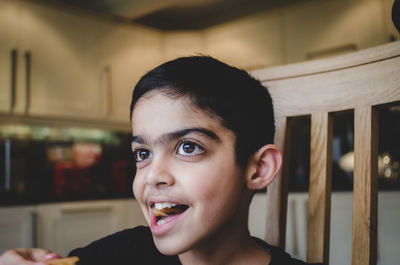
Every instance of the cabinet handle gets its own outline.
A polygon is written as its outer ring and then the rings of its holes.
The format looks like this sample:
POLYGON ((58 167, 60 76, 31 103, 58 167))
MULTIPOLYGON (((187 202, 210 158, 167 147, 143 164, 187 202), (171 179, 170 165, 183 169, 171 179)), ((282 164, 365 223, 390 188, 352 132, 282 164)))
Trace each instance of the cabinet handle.
POLYGON ((32 242, 31 243, 33 248, 37 248, 38 246, 37 232, 38 226, 37 228, 38 214, 35 212, 33 211, 30 213, 31 217, 31 226, 32 230, 31 235, 32 236, 31 238, 32 242))
POLYGON ((299 251, 298 232, 297 226, 298 224, 294 221, 297 220, 297 210, 296 212, 297 207, 297 203, 295 200, 291 200, 290 202, 292 217, 293 218, 291 223, 293 231, 291 236, 293 240, 293 249, 294 255, 299 255, 299 251))
POLYGON ((112 91, 112 69, 110 65, 106 65, 104 70, 106 75, 106 114, 108 118, 112 113, 112 91))
POLYGON ((11 49, 11 95, 10 108, 11 112, 13 111, 16 103, 16 91, 17 65, 17 60, 18 54, 17 49, 13 49, 12 51, 11 49))
POLYGON ((110 212, 113 210, 112 206, 83 206, 81 207, 65 207, 61 209, 61 213, 64 214, 76 214, 80 213, 97 212, 110 212))
POLYGON ((31 101, 30 103, 31 94, 30 96, 31 90, 31 53, 30 51, 26 51, 25 54, 25 59, 26 73, 25 71, 26 76, 25 81, 26 79, 26 85, 25 90, 26 88, 25 94, 26 98, 25 103, 25 114, 27 114, 29 110, 31 101))
POLYGON ((10 191, 11 187, 11 164, 11 141, 10 139, 6 139, 4 143, 5 147, 5 173, 4 188, 6 191, 10 191))

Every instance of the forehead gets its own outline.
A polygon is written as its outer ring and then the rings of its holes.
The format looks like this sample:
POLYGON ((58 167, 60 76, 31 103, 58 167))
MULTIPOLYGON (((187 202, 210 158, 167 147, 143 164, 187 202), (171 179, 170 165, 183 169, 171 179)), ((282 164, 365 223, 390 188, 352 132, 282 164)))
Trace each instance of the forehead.
POLYGON ((151 91, 138 100, 132 114, 132 124, 133 134, 137 135, 140 134, 153 134, 162 133, 179 130, 183 128, 194 127, 202 127, 214 130, 220 130, 223 126, 219 117, 199 108, 194 105, 188 97, 171 97, 160 91, 151 91))

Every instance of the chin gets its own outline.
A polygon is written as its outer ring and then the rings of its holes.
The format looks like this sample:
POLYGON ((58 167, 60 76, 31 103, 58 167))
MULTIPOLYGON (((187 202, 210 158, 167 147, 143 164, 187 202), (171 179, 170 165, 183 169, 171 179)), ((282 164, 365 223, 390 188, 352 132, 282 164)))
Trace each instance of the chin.
POLYGON ((185 252, 189 249, 182 240, 178 241, 176 241, 168 239, 157 239, 157 238, 153 236, 153 238, 155 245, 159 252, 165 255, 172 256, 181 254, 185 252))

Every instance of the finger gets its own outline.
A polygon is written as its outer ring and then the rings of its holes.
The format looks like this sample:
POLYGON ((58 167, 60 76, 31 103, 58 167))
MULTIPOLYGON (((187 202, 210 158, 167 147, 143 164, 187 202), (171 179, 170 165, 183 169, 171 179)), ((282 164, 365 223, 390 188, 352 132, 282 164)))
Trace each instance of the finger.
POLYGON ((55 253, 50 253, 46 254, 43 258, 42 261, 45 261, 54 259, 61 258, 61 256, 59 254, 55 253))
POLYGON ((52 252, 46 249, 35 248, 31 248, 29 249, 17 249, 15 250, 17 253, 18 254, 25 259, 31 261, 43 261, 45 256, 52 252))
POLYGON ((33 261, 31 257, 31 250, 29 249, 20 249, 16 250, 10 250, 5 252, 4 254, 0 256, 0 265, 46 265, 45 263, 33 261))
POLYGON ((34 262, 35 261, 43 262, 54 259, 60 258, 62 257, 58 254, 50 251, 51 250, 39 249, 34 249, 32 252, 34 262))

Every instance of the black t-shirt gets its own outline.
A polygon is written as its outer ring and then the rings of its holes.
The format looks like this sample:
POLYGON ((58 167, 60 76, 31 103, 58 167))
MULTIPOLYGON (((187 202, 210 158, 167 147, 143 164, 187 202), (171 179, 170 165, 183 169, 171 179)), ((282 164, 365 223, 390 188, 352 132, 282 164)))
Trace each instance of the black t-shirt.
MULTIPOLYGON (((160 253, 155 246, 149 227, 139 226, 137 227, 121 231, 98 240, 85 247, 76 249, 70 252, 69 256, 78 256, 80 259, 79 265, 111 265, 116 264, 121 265, 125 264, 136 265, 181 265, 178 256, 167 256, 160 253)), ((259 239, 254 239, 271 254, 271 260, 270 265, 303 265, 307 263, 292 258, 286 253, 279 248, 271 246, 259 239)))

